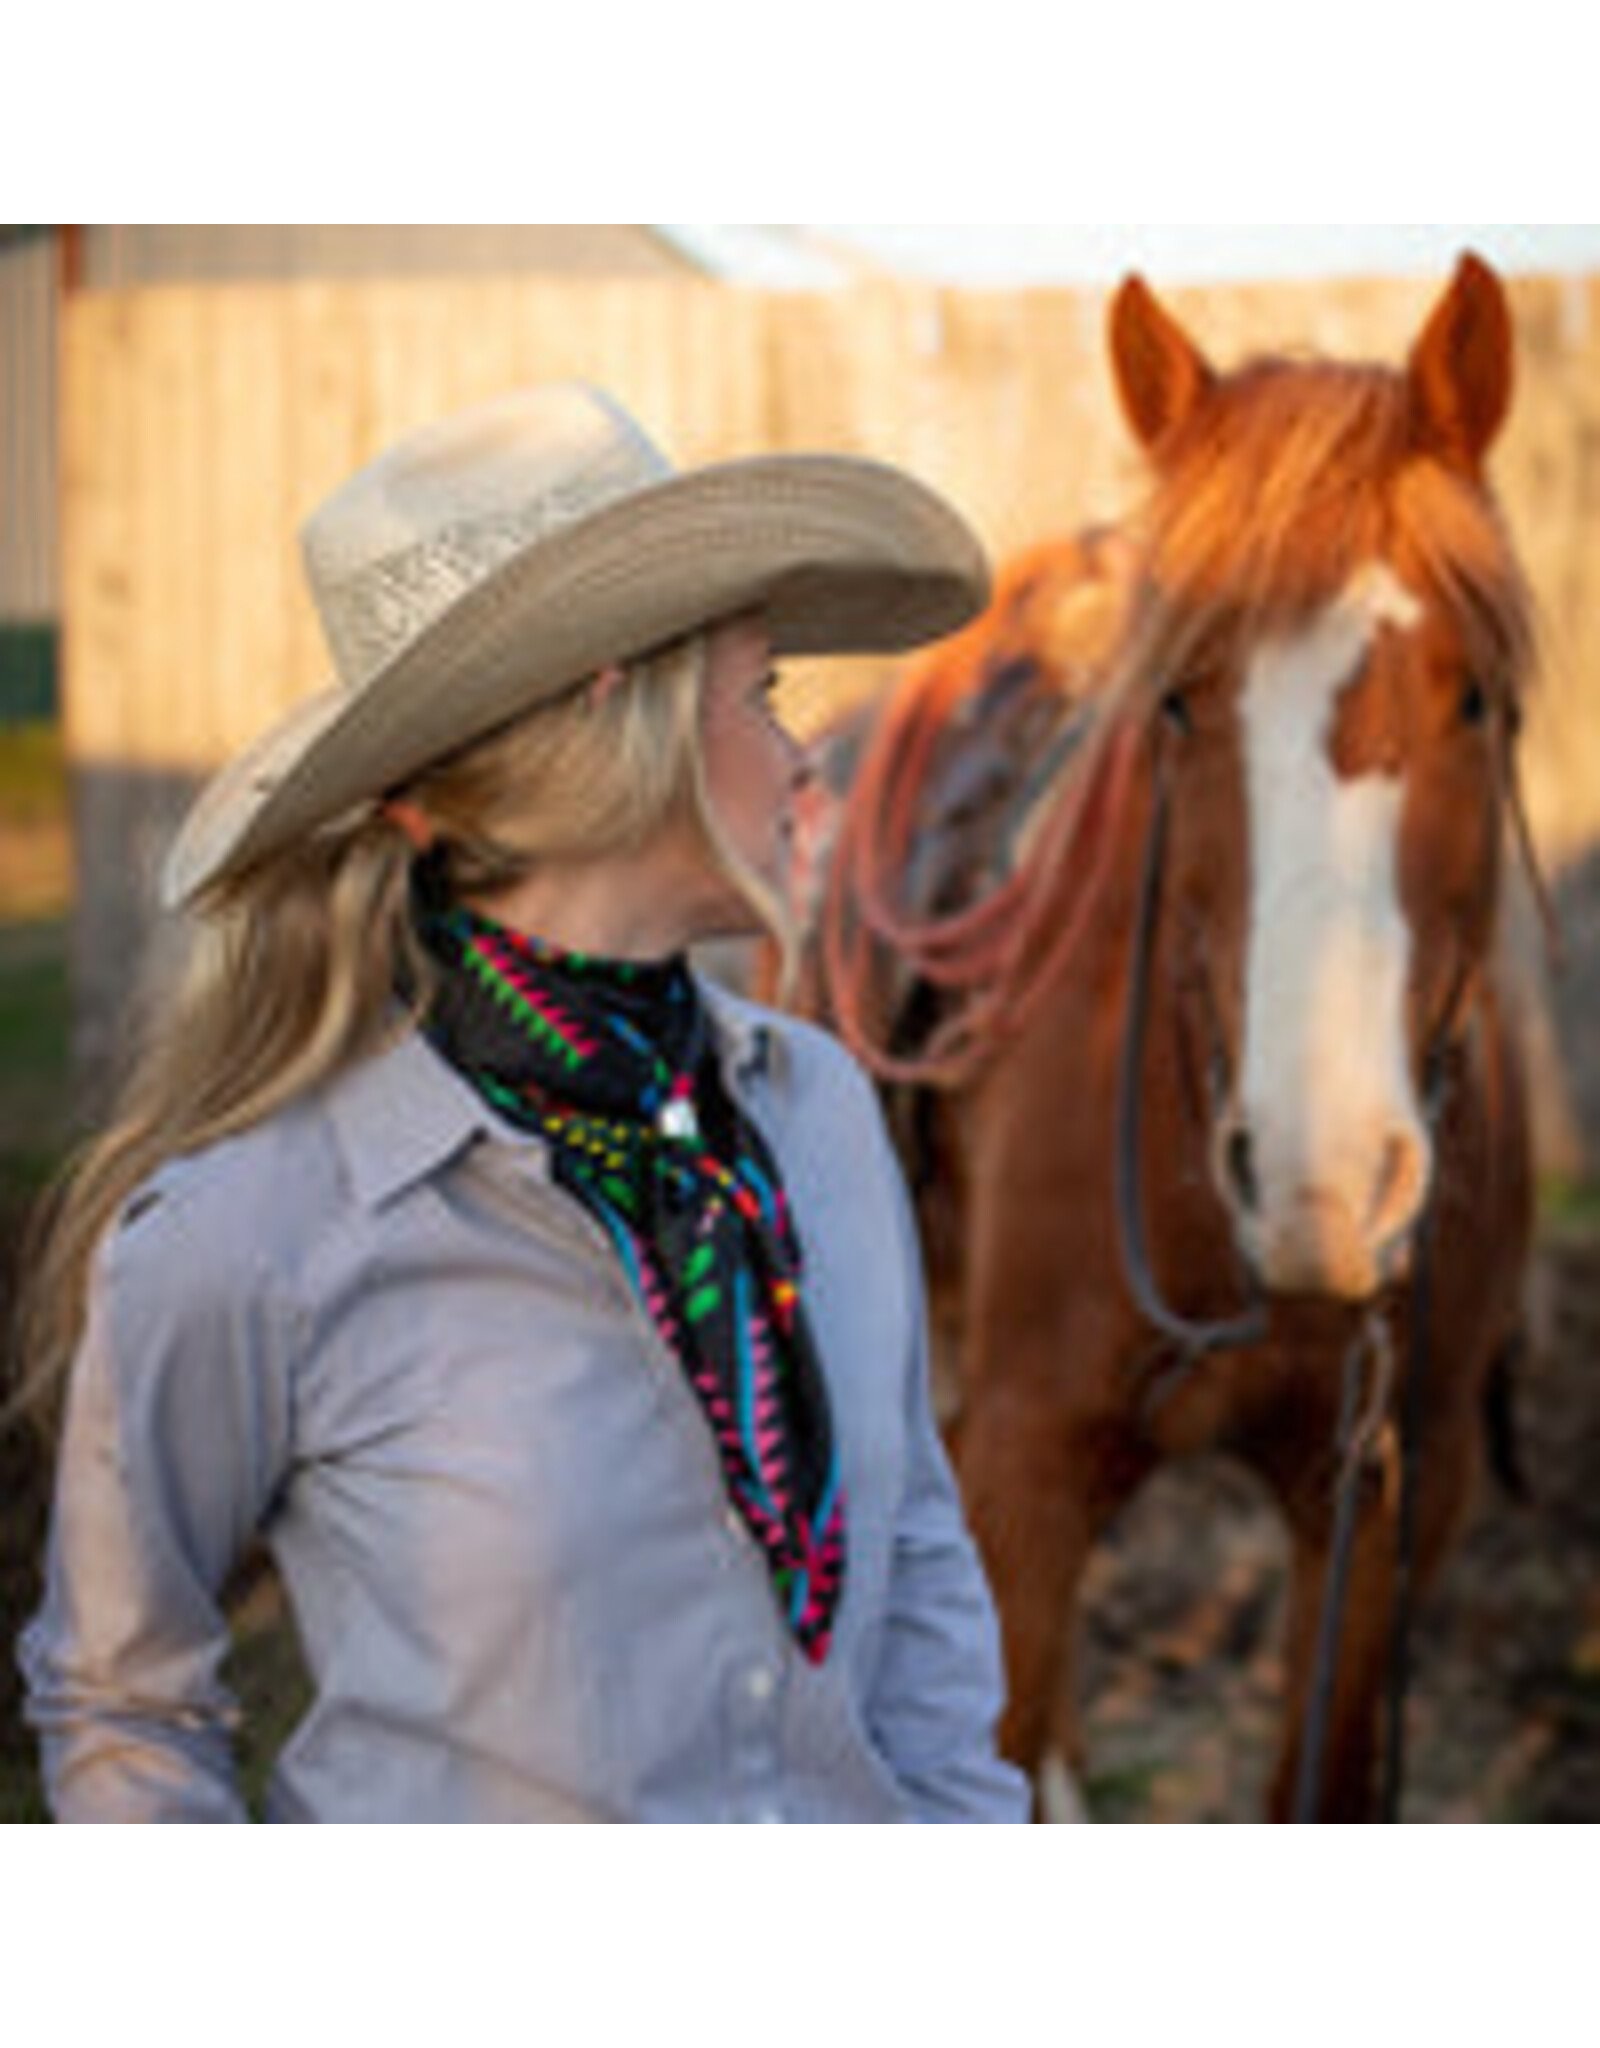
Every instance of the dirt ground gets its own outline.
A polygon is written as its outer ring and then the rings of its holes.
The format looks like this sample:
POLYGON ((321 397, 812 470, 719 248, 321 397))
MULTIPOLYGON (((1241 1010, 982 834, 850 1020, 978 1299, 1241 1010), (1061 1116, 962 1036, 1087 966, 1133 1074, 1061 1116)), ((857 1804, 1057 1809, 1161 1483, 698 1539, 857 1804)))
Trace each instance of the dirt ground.
MULTIPOLYGON (((1411 1822, 1600 1820, 1600 1239, 1592 1232, 1555 1239, 1542 1250, 1533 1289, 1535 1345, 1517 1388, 1516 1417, 1530 1498, 1515 1503, 1487 1479, 1460 1546, 1421 1609, 1409 1714, 1403 1819, 1411 1822)), ((1138 1498, 1097 1556, 1086 1581, 1082 1638, 1088 1801, 1097 1820, 1242 1821, 1259 1817, 1276 1734, 1287 1547, 1267 1497, 1241 1468, 1220 1460, 1162 1474, 1138 1498)))

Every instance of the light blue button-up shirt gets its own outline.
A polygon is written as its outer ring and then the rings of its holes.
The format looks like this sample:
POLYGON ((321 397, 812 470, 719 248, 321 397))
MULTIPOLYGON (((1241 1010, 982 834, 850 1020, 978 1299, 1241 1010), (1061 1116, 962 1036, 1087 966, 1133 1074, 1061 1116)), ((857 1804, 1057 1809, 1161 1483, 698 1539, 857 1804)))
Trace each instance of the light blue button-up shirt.
POLYGON ((161 1171, 104 1241, 68 1405, 44 1600, 21 1652, 52 1810, 63 1820, 242 1819, 230 1747, 236 1711, 218 1675, 228 1638, 217 1591, 251 1535, 263 1533, 285 1579, 313 1685, 313 1701, 279 1757, 267 1799, 272 1819, 336 1821, 1022 1820, 1024 1786, 992 1746, 1002 1686, 994 1617, 930 1413, 920 1269, 902 1186, 869 1085, 831 1038, 706 988, 727 1080, 778 1156, 806 1254, 806 1295, 829 1385, 849 1501, 849 1573, 829 1659, 810 1666, 785 1628, 762 1556, 727 1502, 715 1445, 683 1373, 640 1309, 599 1226, 553 1182, 543 1142, 505 1126, 421 1038, 409 1034, 293 1109, 161 1171))

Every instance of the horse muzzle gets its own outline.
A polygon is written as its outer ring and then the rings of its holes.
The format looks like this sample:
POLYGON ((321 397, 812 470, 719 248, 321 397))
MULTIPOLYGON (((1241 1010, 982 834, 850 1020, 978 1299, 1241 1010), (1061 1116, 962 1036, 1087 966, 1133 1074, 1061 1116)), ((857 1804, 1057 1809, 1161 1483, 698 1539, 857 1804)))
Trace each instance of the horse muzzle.
POLYGON ((1423 1209, 1431 1172, 1431 1146, 1420 1126, 1397 1125, 1371 1150, 1318 1171, 1282 1166, 1236 1121, 1222 1129, 1215 1148, 1214 1173, 1240 1249, 1260 1284, 1270 1294, 1321 1296, 1347 1302, 1365 1302, 1408 1271, 1414 1229, 1423 1209))

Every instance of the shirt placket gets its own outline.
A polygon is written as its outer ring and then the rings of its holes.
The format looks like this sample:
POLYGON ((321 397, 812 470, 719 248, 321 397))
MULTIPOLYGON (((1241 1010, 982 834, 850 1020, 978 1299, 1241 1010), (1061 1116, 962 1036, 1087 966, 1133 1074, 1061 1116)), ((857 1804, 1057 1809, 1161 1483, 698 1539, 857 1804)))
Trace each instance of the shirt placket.
POLYGON ((780 1799, 782 1697, 786 1681, 783 1664, 775 1652, 741 1657, 729 1665, 721 1690, 730 1795, 730 1821, 770 1824, 788 1819, 780 1799))
MULTIPOLYGON (((757 1573, 762 1581, 763 1620, 726 1649, 716 1694, 729 1819, 749 1823, 779 1823, 787 1818, 781 1801, 785 1659, 776 1607, 771 1599, 766 1558, 735 1506, 725 1495, 719 1521, 729 1563, 736 1571, 757 1573)), ((593 1265, 630 1319, 650 1372, 664 1376, 667 1409, 721 1492, 722 1474, 709 1428, 678 1361, 626 1280, 607 1232, 575 1198, 563 1196, 548 1172, 548 1152, 541 1141, 511 1145, 489 1141, 475 1150, 470 1162, 518 1218, 593 1265)))

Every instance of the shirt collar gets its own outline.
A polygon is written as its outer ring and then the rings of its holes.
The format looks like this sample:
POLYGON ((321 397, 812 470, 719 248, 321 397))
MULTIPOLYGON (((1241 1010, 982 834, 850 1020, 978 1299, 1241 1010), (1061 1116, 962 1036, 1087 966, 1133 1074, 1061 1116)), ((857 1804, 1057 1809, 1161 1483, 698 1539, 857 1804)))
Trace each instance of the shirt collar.
POLYGON ((781 1016, 733 994, 720 984, 697 975, 696 979, 710 1021, 712 1034, 725 1078, 731 1083, 760 1078, 776 1078, 784 1053, 781 1016))
POLYGON ((548 1173, 548 1155, 542 1141, 507 1124, 415 1029, 408 1029, 396 1040, 337 1078, 326 1097, 326 1109, 358 1199, 373 1209, 433 1172, 486 1136, 527 1151, 533 1170, 548 1173))

